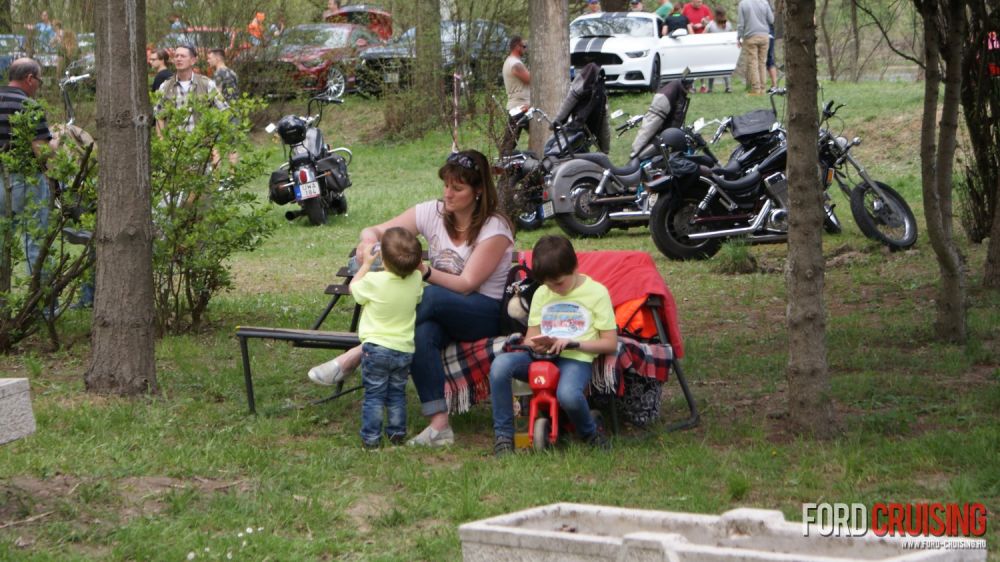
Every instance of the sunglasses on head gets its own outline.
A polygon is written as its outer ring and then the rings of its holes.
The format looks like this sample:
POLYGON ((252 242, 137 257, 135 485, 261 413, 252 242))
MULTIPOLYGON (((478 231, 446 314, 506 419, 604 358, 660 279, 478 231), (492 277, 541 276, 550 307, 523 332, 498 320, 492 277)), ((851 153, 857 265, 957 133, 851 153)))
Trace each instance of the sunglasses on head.
POLYGON ((467 155, 460 153, 453 153, 448 156, 447 161, 449 163, 456 164, 459 166, 468 170, 478 170, 478 169, 474 161, 467 155))

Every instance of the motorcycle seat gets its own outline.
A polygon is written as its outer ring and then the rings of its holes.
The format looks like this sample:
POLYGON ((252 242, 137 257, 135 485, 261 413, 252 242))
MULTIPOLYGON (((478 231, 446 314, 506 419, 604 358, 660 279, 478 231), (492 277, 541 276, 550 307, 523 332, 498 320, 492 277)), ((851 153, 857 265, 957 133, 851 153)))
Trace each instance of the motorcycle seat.
MULTIPOLYGON (((743 177, 733 180, 728 180, 708 170, 708 177, 718 185, 722 190, 733 192, 745 192, 752 189, 761 182, 762 177, 759 171, 755 171, 743 177)), ((702 170, 703 176, 706 170, 702 170)))
POLYGON ((641 162, 638 158, 634 158, 628 162, 625 166, 619 167, 614 166, 606 154, 602 153, 586 153, 575 155, 575 158, 581 159, 592 162, 606 169, 610 170, 611 173, 620 178, 624 176, 630 176, 639 172, 641 162))
POLYGON ((739 178, 742 172, 739 161, 734 159, 733 161, 727 163, 726 165, 713 167, 712 172, 717 175, 730 179, 739 178))

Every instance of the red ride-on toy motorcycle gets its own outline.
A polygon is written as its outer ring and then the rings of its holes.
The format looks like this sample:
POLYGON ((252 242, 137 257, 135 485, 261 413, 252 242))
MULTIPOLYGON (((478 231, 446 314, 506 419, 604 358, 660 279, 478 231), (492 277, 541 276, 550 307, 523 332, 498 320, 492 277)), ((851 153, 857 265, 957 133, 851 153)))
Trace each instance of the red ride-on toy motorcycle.
MULTIPOLYGON (((559 358, 558 354, 537 353, 533 348, 523 343, 523 335, 515 333, 508 337, 504 351, 527 351, 532 359, 528 375, 528 381, 532 394, 529 404, 528 427, 528 439, 535 451, 543 451, 556 443, 560 433, 560 424, 559 405, 556 396, 560 374, 559 368, 555 361, 559 358)), ((600 431, 603 425, 601 412, 591 409, 591 414, 600 431)), ((574 431, 573 425, 566 421, 563 426, 564 431, 574 431)), ((566 349, 579 348, 579 342, 571 342, 566 349)))

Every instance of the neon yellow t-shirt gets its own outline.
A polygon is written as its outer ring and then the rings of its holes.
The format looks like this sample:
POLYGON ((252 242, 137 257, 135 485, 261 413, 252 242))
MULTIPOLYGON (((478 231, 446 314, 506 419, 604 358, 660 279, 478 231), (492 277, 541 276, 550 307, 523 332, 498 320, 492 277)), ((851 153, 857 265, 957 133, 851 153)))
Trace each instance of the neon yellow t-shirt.
POLYGON ((359 339, 363 342, 372 343, 401 352, 414 353, 414 336, 416 308, 422 297, 423 284, 419 270, 415 270, 407 278, 402 278, 388 271, 369 272, 360 279, 350 285, 350 292, 357 303, 363 306, 358 329, 359 339))
MULTIPOLYGON (((565 295, 559 295, 543 285, 538 288, 532 299, 528 322, 528 326, 539 326, 541 333, 552 337, 569 338, 578 341, 590 341, 599 339, 601 331, 616 330, 614 313, 609 293, 603 285, 586 276, 582 276, 585 281, 565 295)), ((592 362, 598 354, 566 349, 561 353, 562 357, 585 362, 592 362)))

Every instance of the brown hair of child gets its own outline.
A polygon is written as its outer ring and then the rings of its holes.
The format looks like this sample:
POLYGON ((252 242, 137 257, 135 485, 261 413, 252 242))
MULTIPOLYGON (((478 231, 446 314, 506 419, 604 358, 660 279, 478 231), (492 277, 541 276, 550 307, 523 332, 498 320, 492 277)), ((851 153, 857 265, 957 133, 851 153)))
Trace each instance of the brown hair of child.
POLYGON ((422 259, 422 248, 421 244, 414 234, 402 227, 391 227, 382 234, 380 250, 383 264, 387 270, 400 277, 406 278, 417 269, 422 259))
POLYGON ((578 261, 573 245, 568 238, 558 235, 544 235, 535 245, 532 252, 532 276, 539 282, 543 283, 556 280, 561 277, 572 274, 577 269, 578 261))

